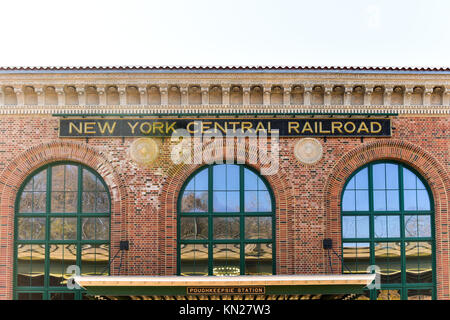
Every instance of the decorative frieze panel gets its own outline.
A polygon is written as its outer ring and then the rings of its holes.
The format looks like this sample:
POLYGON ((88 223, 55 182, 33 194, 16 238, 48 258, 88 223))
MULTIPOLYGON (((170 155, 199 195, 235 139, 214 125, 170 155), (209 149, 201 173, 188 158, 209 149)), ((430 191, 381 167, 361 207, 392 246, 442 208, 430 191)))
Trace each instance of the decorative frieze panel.
POLYGON ((450 102, 449 91, 445 85, 434 85, 400 81, 396 83, 391 81, 384 84, 374 83, 352 83, 347 81, 287 83, 279 82, 259 82, 253 81, 236 81, 228 83, 221 81, 211 81, 207 83, 203 81, 186 81, 162 83, 158 81, 152 84, 140 83, 127 84, 121 83, 87 83, 63 84, 43 83, 39 85, 31 84, 0 84, 0 112, 4 114, 35 110, 33 112, 49 110, 81 110, 88 105, 90 110, 111 110, 128 112, 137 108, 146 112, 157 110, 167 110, 167 112, 186 109, 188 113, 199 112, 207 110, 208 112, 242 110, 248 109, 253 112, 273 110, 312 110, 344 112, 348 109, 353 110, 394 110, 398 113, 408 112, 415 113, 432 113, 440 110, 447 114, 450 102))

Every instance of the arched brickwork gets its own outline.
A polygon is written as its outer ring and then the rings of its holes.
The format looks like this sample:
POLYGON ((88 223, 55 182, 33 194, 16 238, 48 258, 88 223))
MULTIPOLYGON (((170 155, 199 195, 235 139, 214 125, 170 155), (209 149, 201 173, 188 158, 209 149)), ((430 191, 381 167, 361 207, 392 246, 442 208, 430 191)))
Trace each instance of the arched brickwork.
MULTIPOLYGON (((333 239, 334 246, 340 250, 341 240, 341 225, 340 221, 341 209, 341 195, 346 181, 353 172, 367 163, 377 160, 392 160, 404 163, 413 168, 425 179, 431 189, 435 208, 436 264, 438 299, 450 299, 449 282, 449 255, 450 251, 449 234, 449 196, 450 184, 448 172, 433 156, 420 147, 401 140, 385 139, 368 143, 347 153, 337 162, 328 179, 325 190, 325 213, 327 218, 326 227, 326 237, 333 239)), ((333 264, 340 265, 339 258, 333 257, 333 264)), ((335 269, 340 270, 340 266, 335 269)))
MULTIPOLYGON (((192 164, 179 164, 169 168, 166 181, 161 196, 160 224, 159 229, 162 233, 159 238, 164 239, 160 246, 160 252, 163 252, 165 261, 161 261, 161 267, 160 274, 169 275, 174 275, 177 271, 177 203, 179 194, 184 183, 198 168, 204 165, 192 164)), ((274 194, 276 209, 275 213, 276 219, 276 274, 292 274, 294 265, 293 256, 293 232, 292 223, 288 223, 294 219, 292 187, 290 186, 285 178, 288 174, 281 167, 276 174, 264 176, 269 184, 274 194)), ((246 161, 246 165, 260 171, 261 166, 252 164, 246 161)), ((246 144, 245 155, 245 159, 249 160, 249 148, 246 144)), ((236 156, 232 158, 223 161, 236 160, 236 156)), ((224 151, 225 156, 228 154, 224 151)))
MULTIPOLYGON (((126 230, 125 211, 124 202, 126 191, 123 184, 104 154, 86 145, 70 142, 52 142, 38 145, 30 148, 19 155, 9 163, 0 175, 0 206, 1 220, 0 231, 3 247, 0 256, 0 298, 7 299, 12 299, 13 287, 13 278, 14 222, 15 204, 17 193, 25 179, 35 170, 47 164, 58 161, 71 161, 78 162, 95 170, 104 180, 108 187, 111 198, 111 256, 115 252, 120 240, 126 238, 126 230)), ((111 267, 111 272, 114 273, 115 263, 111 267)))

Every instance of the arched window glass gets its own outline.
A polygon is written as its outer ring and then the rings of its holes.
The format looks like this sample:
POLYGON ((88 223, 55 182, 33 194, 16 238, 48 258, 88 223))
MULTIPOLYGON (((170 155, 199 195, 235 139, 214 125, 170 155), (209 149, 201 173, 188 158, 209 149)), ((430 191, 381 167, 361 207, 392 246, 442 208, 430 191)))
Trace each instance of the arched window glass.
POLYGON ((243 165, 224 164, 204 167, 187 180, 179 198, 178 209, 178 272, 182 275, 239 275, 274 274, 274 212, 275 208, 269 186, 259 174, 243 165))
POLYGON ((342 193, 342 225, 343 273, 366 273, 369 266, 374 265, 380 268, 381 278, 381 289, 367 292, 366 296, 375 299, 432 299, 435 295, 434 248, 433 209, 431 194, 424 180, 411 169, 402 164, 393 162, 374 162, 359 169, 348 180, 342 193))
POLYGON ((41 168, 29 177, 24 183, 17 196, 15 222, 15 252, 14 293, 16 299, 79 299, 83 297, 81 290, 71 290, 67 288, 67 279, 72 275, 67 273, 67 269, 71 264, 80 267, 81 275, 109 275, 108 265, 109 261, 110 231, 110 199, 106 186, 100 176, 90 169, 82 165, 74 163, 55 163, 41 168))

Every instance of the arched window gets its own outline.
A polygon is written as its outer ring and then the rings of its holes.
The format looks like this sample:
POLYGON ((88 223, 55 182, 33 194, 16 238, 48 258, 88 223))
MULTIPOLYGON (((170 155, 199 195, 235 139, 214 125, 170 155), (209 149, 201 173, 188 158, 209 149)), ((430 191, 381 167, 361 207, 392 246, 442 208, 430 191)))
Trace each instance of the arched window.
POLYGON ((381 290, 373 290, 365 295, 373 299, 431 299, 435 296, 433 200, 426 182, 411 169, 403 164, 388 161, 371 163, 356 171, 349 179, 342 194, 342 227, 343 273, 365 273, 370 264, 380 268, 381 280, 381 290))
POLYGON ((242 165, 228 164, 222 164, 203 167, 187 180, 180 195, 178 202, 178 273, 182 275, 248 275, 275 274, 275 269, 275 227, 275 206, 270 188, 266 181, 253 170, 242 165))
POLYGON ((80 267, 81 275, 109 275, 108 267, 110 248, 110 198, 105 184, 98 174, 83 165, 75 163, 54 163, 41 168, 26 179, 17 196, 15 212, 15 239, 14 298, 19 299, 80 299, 84 296, 81 291, 68 289, 66 283, 71 274, 67 274, 67 267, 74 265, 80 267))

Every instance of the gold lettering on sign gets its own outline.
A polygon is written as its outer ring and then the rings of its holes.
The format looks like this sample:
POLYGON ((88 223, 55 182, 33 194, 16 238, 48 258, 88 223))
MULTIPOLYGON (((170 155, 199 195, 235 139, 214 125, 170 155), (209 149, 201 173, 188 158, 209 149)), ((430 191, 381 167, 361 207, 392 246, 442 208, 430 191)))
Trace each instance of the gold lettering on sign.
POLYGON ((105 122, 102 128, 102 124, 99 122, 97 122, 99 129, 102 134, 104 134, 107 129, 109 133, 109 134, 113 134, 114 131, 116 126, 116 122, 115 120, 112 126, 113 127, 111 127, 109 122, 105 122))
POLYGON ((307 131, 312 132, 310 133, 314 133, 314 132, 309 122, 305 122, 305 124, 303 128, 302 133, 306 132, 307 131))
POLYGON ((132 134, 135 134, 135 130, 136 126, 140 123, 138 122, 136 122, 133 126, 130 122, 127 122, 128 126, 131 128, 132 132, 132 134))
POLYGON ((72 129, 74 129, 78 134, 82 134, 83 132, 82 128, 82 124, 80 121, 79 126, 78 128, 73 122, 70 122, 69 125, 69 134, 72 134, 73 133, 72 129))
POLYGON ((369 129, 365 123, 366 122, 362 121, 357 131, 357 133, 359 133, 363 131, 367 133, 371 133, 369 131, 369 129))
POLYGON ((84 125, 84 133, 87 134, 95 134, 96 132, 94 127, 96 123, 94 122, 85 122, 84 125))
POLYGON ((356 126, 353 122, 349 121, 350 122, 345 123, 344 127, 344 131, 347 133, 352 133, 356 130, 356 126), (352 127, 350 130, 348 127, 350 124, 352 127))
POLYGON ((297 133, 299 133, 298 127, 299 129, 299 123, 297 122, 288 122, 288 133, 291 134, 293 130, 297 133))
POLYGON ((379 133, 382 129, 382 127, 380 123, 378 122, 371 122, 371 133, 379 133), (374 125, 377 125, 378 127, 378 129, 376 130, 374 129, 374 125))
POLYGON ((342 129, 341 131, 343 124, 340 122, 334 122, 334 120, 331 124, 332 135, 333 133, 334 135, 335 131, 339 131, 339 133, 343 133, 342 129))

